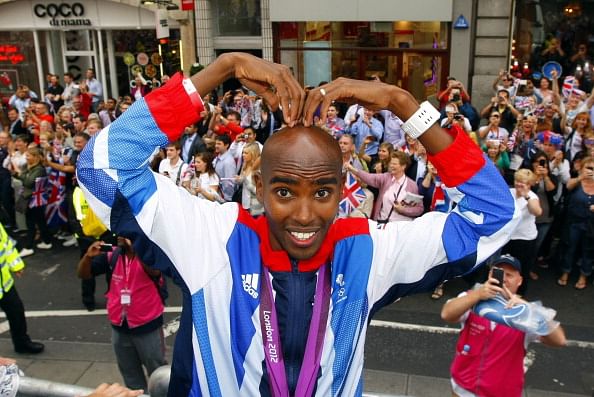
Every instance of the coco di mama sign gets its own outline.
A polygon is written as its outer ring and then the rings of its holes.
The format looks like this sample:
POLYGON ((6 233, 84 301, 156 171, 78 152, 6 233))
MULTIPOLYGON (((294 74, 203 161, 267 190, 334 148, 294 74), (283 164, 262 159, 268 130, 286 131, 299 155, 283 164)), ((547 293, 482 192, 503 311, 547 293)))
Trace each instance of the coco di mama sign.
POLYGON ((33 5, 33 13, 38 18, 45 19, 49 19, 49 25, 56 27, 87 26, 91 26, 92 24, 90 19, 85 17, 85 8, 83 4, 79 2, 57 2, 55 3, 37 3, 33 5))

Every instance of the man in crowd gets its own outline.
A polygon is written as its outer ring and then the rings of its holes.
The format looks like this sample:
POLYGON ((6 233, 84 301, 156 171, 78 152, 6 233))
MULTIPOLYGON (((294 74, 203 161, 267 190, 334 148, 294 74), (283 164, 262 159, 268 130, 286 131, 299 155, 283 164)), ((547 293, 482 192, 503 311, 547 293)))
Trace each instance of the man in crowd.
POLYGON ((23 134, 29 134, 28 128, 25 128, 19 114, 18 110, 15 108, 10 108, 7 115, 10 123, 8 131, 11 135, 15 136, 23 134))
POLYGON ((237 164, 232 154, 229 150, 232 141, 228 135, 218 135, 215 139, 215 152, 216 156, 213 161, 213 165, 218 176, 219 176, 222 196, 225 201, 231 201, 236 189, 235 178, 238 169, 237 164))
POLYGON ((358 118, 354 123, 352 123, 348 131, 355 139, 355 143, 358 153, 360 152, 362 147, 367 140, 367 143, 364 149, 365 154, 371 158, 370 164, 373 164, 377 158, 377 154, 379 147, 379 142, 382 138, 384 132, 382 123, 378 119, 374 118, 374 111, 365 107, 363 116, 358 118))
POLYGON ((103 100, 103 89, 101 83, 97 79, 95 75, 95 70, 92 68, 88 68, 86 72, 86 84, 88 88, 88 94, 92 97, 91 103, 92 101, 91 108, 91 112, 97 112, 99 103, 103 100))
POLYGON ((59 79, 57 75, 51 74, 49 82, 49 86, 47 87, 45 96, 46 102, 51 105, 51 112, 55 114, 60 108, 64 104, 64 100, 62 99, 62 95, 64 91, 64 87, 59 84, 59 79))
POLYGON ((38 99, 37 95, 34 91, 30 90, 28 86, 24 85, 20 85, 17 89, 15 93, 9 99, 9 106, 16 108, 21 116, 25 114, 27 109, 30 107, 32 99, 38 99))
POLYGON ((176 342, 168 395, 181 396, 202 391, 223 396, 254 395, 334 395, 351 396, 361 394, 364 341, 370 317, 380 308, 409 293, 432 290, 440 280, 471 271, 499 248, 515 225, 513 198, 497 170, 463 132, 456 128, 449 134, 436 125, 440 114, 427 102, 419 106, 410 93, 389 84, 342 79, 311 90, 307 98, 288 68, 247 54, 225 53, 203 70, 186 81, 179 73, 163 87, 135 103, 129 111, 91 141, 80 158, 77 174, 93 208, 111 230, 134 241, 135 250, 145 263, 176 272, 183 287, 185 301, 176 342), (317 109, 325 117, 330 102, 349 99, 373 110, 388 109, 405 122, 403 128, 423 143, 454 199, 464 202, 449 214, 433 212, 408 223, 393 223, 379 229, 375 222, 360 218, 335 220, 342 191, 342 154, 335 139, 321 129, 311 126, 317 109), (288 128, 272 135, 263 148, 261 174, 256 176, 257 193, 267 215, 254 219, 235 204, 220 205, 196 199, 151 172, 147 161, 159 146, 178 139, 186 125, 197 121, 204 106, 199 98, 230 77, 235 77, 276 109, 281 107, 288 128), (304 125, 296 125, 303 115, 304 125))
POLYGON ((201 137, 196 133, 198 129, 196 124, 192 124, 185 127, 184 135, 182 136, 180 144, 182 149, 181 153, 181 157, 185 163, 190 164, 192 160, 196 153, 202 152, 206 151, 206 146, 203 141, 201 137))
POLYGON ((44 349, 44 344, 32 341, 27 332, 27 325, 25 315, 24 305, 18 294, 12 274, 21 278, 25 265, 14 245, 13 241, 8 235, 0 223, 0 280, 1 285, 0 292, 0 308, 4 311, 9 323, 12 342, 16 353, 36 354, 41 353, 44 349))
POLYGON ((181 186, 181 183, 188 169, 188 164, 184 163, 180 156, 181 154, 181 150, 179 141, 175 141, 167 145, 166 150, 166 158, 162 160, 159 165, 159 173, 169 178, 172 182, 178 186, 181 186))
POLYGON ((12 144, 12 138, 10 134, 6 132, 0 132, 0 203, 3 209, 5 218, 4 222, 7 229, 16 228, 16 218, 15 209, 14 190, 12 186, 12 178, 9 170, 10 164, 10 150, 9 145, 12 144))
POLYGON ((102 123, 103 127, 107 126, 116 119, 116 100, 113 98, 108 98, 105 103, 104 109, 99 112, 99 117, 102 123))
POLYGON ((243 129, 240 124, 240 115, 236 110, 231 110, 227 113, 226 117, 222 115, 220 107, 216 107, 214 115, 211 121, 211 129, 218 135, 227 135, 231 138, 231 142, 235 140, 239 134, 243 133, 243 129))
POLYGON ((512 131, 514 130, 517 118, 520 114, 518 110, 514 108, 510 100, 509 92, 505 89, 500 89, 487 105, 481 110, 480 114, 482 118, 488 119, 493 112, 496 112, 500 114, 500 127, 504 128, 508 131, 512 131))
POLYGON ((524 361, 527 345, 531 342, 539 340, 548 346, 563 346, 566 342, 562 327, 558 324, 548 335, 539 337, 535 334, 523 332, 503 324, 499 324, 477 314, 472 309, 477 303, 495 298, 499 293, 506 297, 509 307, 526 302, 522 301, 516 294, 523 281, 520 262, 511 256, 505 255, 494 260, 492 267, 503 270, 503 285, 499 285, 499 281, 493 277, 493 268, 489 273, 489 277, 483 285, 446 302, 442 310, 442 318, 450 323, 462 322, 463 326, 456 349, 456 354, 451 367, 451 376, 452 390, 455 396, 501 396, 518 397, 522 395, 524 380, 524 361))
POLYGON ((360 159, 355 153, 355 148, 354 139, 352 135, 348 134, 344 134, 339 138, 338 142, 342 155, 343 164, 349 164, 359 170, 368 170, 366 163, 360 159))
POLYGON ((163 280, 160 271, 147 267, 135 253, 130 240, 118 236, 116 249, 99 241, 93 242, 78 264, 77 273, 80 278, 89 279, 105 273, 108 281, 107 300, 107 314, 112 327, 112 342, 119 369, 126 386, 130 388, 147 390, 147 380, 143 365, 149 377, 157 368, 166 364, 164 338, 162 327, 164 306, 161 291, 163 280), (109 252, 102 252, 102 246, 108 247, 109 252))
POLYGON ((75 95, 78 94, 78 86, 75 84, 73 75, 67 71, 63 76, 64 82, 64 89, 61 95, 65 106, 72 107, 72 100, 75 95))

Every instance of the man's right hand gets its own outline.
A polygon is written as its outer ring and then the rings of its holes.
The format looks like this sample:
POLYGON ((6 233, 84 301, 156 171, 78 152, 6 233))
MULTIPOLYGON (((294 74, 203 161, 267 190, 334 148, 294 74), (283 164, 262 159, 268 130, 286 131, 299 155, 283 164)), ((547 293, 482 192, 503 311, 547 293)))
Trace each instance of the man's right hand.
POLYGON ((101 245, 106 244, 102 241, 95 241, 88 247, 86 255, 89 257, 94 257, 99 255, 102 253, 101 249, 101 245))
POLYGON ((263 98, 273 111, 281 106, 284 119, 290 127, 299 120, 305 100, 305 93, 301 86, 294 77, 288 66, 273 63, 246 53, 228 53, 220 56, 213 62, 199 73, 192 77, 192 81, 199 94, 205 95, 221 83, 231 77, 238 79, 243 85, 263 98))

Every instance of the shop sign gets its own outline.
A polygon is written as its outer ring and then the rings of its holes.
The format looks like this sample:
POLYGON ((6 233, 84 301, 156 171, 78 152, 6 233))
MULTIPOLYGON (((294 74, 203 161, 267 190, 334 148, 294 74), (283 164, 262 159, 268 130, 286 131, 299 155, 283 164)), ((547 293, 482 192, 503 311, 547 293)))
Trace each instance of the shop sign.
POLYGON ((21 63, 25 61, 25 55, 21 52, 19 47, 15 45, 11 45, 0 45, 0 63, 8 62, 14 65, 21 63))
POLYGON ((78 2, 73 3, 61 2, 62 3, 34 4, 33 9, 34 15, 39 18, 50 18, 49 25, 57 27, 84 26, 91 26, 91 20, 87 18, 84 18, 85 12, 83 4, 78 2))

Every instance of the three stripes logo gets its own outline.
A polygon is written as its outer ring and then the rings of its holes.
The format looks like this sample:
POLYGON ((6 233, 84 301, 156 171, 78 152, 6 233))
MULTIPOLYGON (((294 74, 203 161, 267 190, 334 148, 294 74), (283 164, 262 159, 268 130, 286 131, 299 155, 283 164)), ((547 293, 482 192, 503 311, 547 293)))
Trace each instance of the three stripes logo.
POLYGON ((258 289, 259 273, 254 273, 250 274, 245 274, 241 275, 243 287, 243 289, 255 299, 259 298, 258 297, 258 289))

